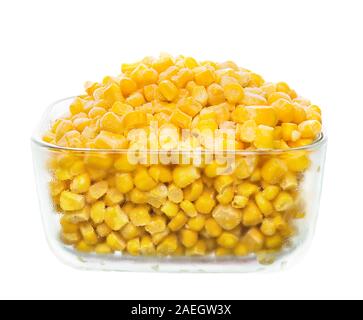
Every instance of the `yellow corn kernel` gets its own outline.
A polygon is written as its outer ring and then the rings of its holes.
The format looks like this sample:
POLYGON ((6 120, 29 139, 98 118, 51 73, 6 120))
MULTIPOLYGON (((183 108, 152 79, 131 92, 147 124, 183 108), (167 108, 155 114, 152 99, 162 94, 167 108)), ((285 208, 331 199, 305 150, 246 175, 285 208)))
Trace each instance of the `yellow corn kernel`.
POLYGON ((210 84, 207 89, 208 97, 208 103, 211 105, 216 105, 221 103, 225 101, 224 91, 222 87, 219 84, 215 83, 210 84))
POLYGON ((94 184, 89 188, 88 195, 91 199, 97 200, 104 196, 107 193, 108 189, 108 182, 106 181, 100 181, 94 184))
POLYGON ((132 223, 128 223, 121 229, 120 233, 122 237, 126 240, 130 240, 135 238, 141 235, 142 231, 143 230, 139 227, 134 226, 132 223))
POLYGON ((97 201, 92 205, 90 215, 92 220, 95 224, 99 224, 103 222, 105 220, 106 210, 106 206, 104 202, 105 201, 97 201))
POLYGON ((256 139, 257 125, 255 121, 253 120, 248 120, 243 123, 244 124, 239 124, 237 128, 238 132, 238 137, 244 142, 251 143, 256 139))
POLYGON ((298 130, 298 125, 294 123, 283 123, 281 124, 282 132, 282 138, 286 141, 296 141, 300 139, 301 135, 301 134, 298 130))
MULTIPOLYGON (((133 92, 126 100, 127 104, 128 104, 135 108, 136 107, 138 107, 142 105, 146 102, 144 97, 142 93, 138 92, 133 92)), ((124 117, 124 122, 125 128, 129 128, 129 124, 127 121, 127 126, 124 117)), ((137 119, 140 120, 140 119, 141 118, 137 119)), ((134 118, 133 120, 135 120, 134 118)))
POLYGON ((71 223, 68 218, 68 215, 63 215, 61 219, 60 218, 60 222, 62 229, 62 231, 65 233, 76 233, 79 229, 79 225, 74 223, 71 223))
POLYGON ((283 240, 281 236, 277 234, 269 237, 266 237, 265 242, 265 247, 268 249, 280 249, 283 244, 283 240))
POLYGON ((129 214, 130 219, 132 223, 136 226, 145 226, 149 224, 151 220, 151 217, 149 213, 149 207, 146 205, 138 205, 131 209, 131 210, 129 214))
POLYGON ((183 246, 184 246, 187 248, 191 248, 195 246, 197 244, 198 240, 198 232, 192 230, 184 229, 180 231, 180 240, 183 246))
POLYGON ((140 253, 143 255, 147 256, 151 256, 155 255, 156 252, 155 247, 150 236, 144 236, 141 238, 140 249, 140 253))
POLYGON ((139 190, 144 191, 149 191, 157 186, 157 181, 156 183, 148 173, 148 172, 145 168, 141 168, 137 170, 134 177, 134 181, 135 185, 139 190))
POLYGON ((215 255, 218 257, 232 256, 233 254, 233 250, 221 247, 217 247, 215 250, 215 255))
POLYGON ((195 181, 200 178, 200 174, 198 169, 192 165, 187 165, 189 166, 177 166, 173 171, 173 180, 176 186, 183 189, 191 184, 195 181))
POLYGON ((186 97, 188 98, 184 98, 178 101, 177 106, 181 111, 188 115, 192 117, 196 116, 202 109, 203 107, 200 103, 191 97, 186 97))
POLYGON ((223 191, 216 196, 217 201, 221 204, 223 205, 227 205, 231 203, 234 197, 234 188, 232 187, 228 187, 224 189, 223 190, 223 191))
POLYGON ((224 94, 225 97, 229 103, 234 104, 241 102, 244 96, 244 92, 243 88, 240 84, 236 83, 228 83, 223 86, 224 94))
POLYGON ((100 120, 100 128, 103 130, 115 133, 121 133, 123 128, 122 127, 122 122, 120 118, 116 113, 112 112, 106 112, 108 113, 104 114, 100 120))
POLYGON ((194 58, 190 57, 185 57, 184 62, 184 63, 187 68, 192 69, 196 68, 199 64, 198 63, 194 58))
POLYGON ((259 125, 257 128, 254 143, 255 147, 259 149, 273 149, 274 147, 274 128, 267 126, 263 125, 259 125))
POLYGON ((112 206, 117 205, 123 202, 125 198, 124 196, 118 189, 114 188, 109 188, 105 196, 104 195, 104 200, 107 206, 112 206))
POLYGON ((218 205, 214 210, 212 214, 213 217, 216 221, 223 229, 228 231, 232 230, 238 226, 241 222, 242 216, 242 211, 238 209, 228 206, 218 205))
POLYGON ((72 115, 75 115, 80 113, 84 111, 84 105, 82 101, 79 97, 78 97, 74 99, 69 108, 72 115))
POLYGON ((96 137, 94 140, 94 147, 100 149, 123 149, 127 147, 128 143, 126 139, 123 135, 111 133, 112 132, 101 131, 96 137))
POLYGON ((237 194, 248 198, 255 193, 259 191, 259 187, 255 184, 248 182, 243 182, 237 186, 237 194))
POLYGON ((193 80, 194 79, 194 75, 192 71, 190 69, 186 68, 181 68, 176 75, 172 77, 172 79, 177 86, 177 87, 182 88, 184 88, 188 82, 193 80))
POLYGON ((275 127, 278 121, 278 119, 275 111, 273 107, 269 106, 246 106, 246 108, 248 115, 251 120, 254 120, 257 125, 263 125, 273 127, 275 127))
POLYGON ((192 218, 188 220, 187 226, 190 230, 198 232, 202 230, 203 229, 205 225, 206 219, 204 216, 200 215, 197 216, 192 218))
POLYGON ((302 151, 295 151, 295 152, 287 154, 284 158, 285 161, 289 170, 295 172, 302 172, 306 170, 310 165, 310 161, 308 156, 307 156, 306 152, 302 151))
POLYGON ((289 190, 295 190, 298 186, 297 176, 293 173, 291 172, 287 172, 285 176, 283 178, 280 183, 281 188, 286 191, 289 190))
POLYGON ((94 251, 94 247, 90 245, 89 245, 84 241, 83 240, 79 241, 75 246, 75 249, 80 252, 83 253, 89 253, 93 251, 94 251))
POLYGON ((231 249, 235 248, 238 243, 238 237, 231 233, 227 232, 223 232, 218 238, 217 241, 218 245, 222 247, 227 249, 231 249))
POLYGON ((273 219, 264 219, 263 221, 260 229, 262 233, 266 236, 273 236, 276 232, 276 225, 273 219))
POLYGON ((165 237, 157 247, 156 250, 157 254, 162 255, 171 255, 177 250, 178 246, 178 240, 176 236, 172 234, 165 237))
POLYGON ((123 120, 123 124, 124 128, 130 130, 130 129, 139 128, 147 125, 147 116, 145 112, 141 111, 132 111, 134 112, 130 112, 124 116, 123 120))
POLYGON ((279 100, 280 99, 286 99, 288 101, 292 100, 291 99, 291 98, 287 93, 281 92, 272 92, 272 93, 268 95, 268 102, 270 105, 279 100))
POLYGON ((58 168, 55 171, 55 176, 57 180, 64 181, 72 179, 72 175, 71 175, 69 170, 68 169, 58 168))
POLYGON ((218 173, 219 166, 216 161, 213 161, 213 162, 207 165, 204 170, 204 174, 209 178, 213 178, 217 177, 218 173))
POLYGON ((267 102, 266 98, 261 95, 257 93, 252 92, 245 89, 244 94, 244 96, 242 100, 242 104, 249 106, 253 105, 266 105, 267 103, 267 102))
POLYGON ((170 184, 168 187, 168 199, 173 202, 175 203, 179 203, 183 201, 183 190, 175 185, 174 184, 170 184))
POLYGON ((264 215, 264 216, 268 216, 272 214, 274 210, 274 208, 271 202, 265 198, 262 192, 258 192, 255 197, 255 201, 257 205, 260 210, 264 215))
POLYGON ((145 204, 149 201, 149 197, 147 193, 139 190, 140 189, 135 188, 131 190, 131 192, 127 195, 129 195, 129 199, 132 203, 139 204, 145 204))
POLYGON ((233 252, 235 256, 243 257, 247 256, 249 253, 249 249, 247 245, 242 242, 239 242, 236 247, 235 247, 233 252))
POLYGON ((55 137, 57 141, 61 139, 66 133, 72 130, 73 130, 73 123, 69 120, 62 119, 57 126, 56 129, 55 133, 55 137))
POLYGON ((159 216, 155 216, 153 217, 152 217, 148 224, 145 226, 145 230, 152 235, 165 231, 166 227, 166 222, 164 217, 159 216))
POLYGON ((93 107, 88 113, 89 118, 92 119, 96 119, 101 118, 105 113, 106 115, 107 111, 105 108, 101 107, 93 107))
POLYGON ((173 101, 178 95, 178 88, 169 80, 164 80, 159 83, 159 90, 164 97, 169 101, 173 101))
POLYGON ((67 211, 75 211, 83 209, 85 206, 85 197, 82 195, 67 191, 63 191, 60 195, 60 206, 62 210, 67 211))
POLYGON ((237 178, 243 180, 241 179, 245 179, 251 176, 251 175, 255 169, 256 165, 256 159, 253 157, 245 157, 237 160, 237 163, 236 168, 234 173, 237 178))
POLYGON ((220 226, 216 221, 215 219, 211 218, 209 219, 207 219, 205 223, 205 229, 208 236, 215 238, 220 236, 223 230, 220 226))
POLYGON ((172 181, 173 179, 172 173, 169 167, 161 165, 154 165, 149 168, 149 174, 155 181, 163 183, 168 183, 172 181))
POLYGON ((222 176, 218 176, 214 181, 214 186, 217 192, 220 193, 226 188, 232 185, 234 181, 234 179, 232 176, 228 175, 220 175, 222 176))
POLYGON ((185 254, 188 256, 204 256, 206 253, 207 249, 207 245, 205 240, 198 240, 196 244, 192 247, 187 249, 185 254))
POLYGON ((245 122, 249 120, 251 120, 250 117, 250 116, 245 106, 239 105, 233 110, 231 114, 231 118, 234 122, 243 124, 245 122))
POLYGON ((103 238, 108 236, 112 231, 107 225, 108 224, 103 223, 98 225, 97 225, 96 229, 96 233, 97 233, 99 237, 103 238))
POLYGON ((171 218, 175 217, 178 213, 179 211, 179 206, 176 204, 170 201, 166 201, 164 205, 161 207, 161 211, 170 218, 171 218))
POLYGON ((115 205, 117 206, 107 207, 105 215, 105 222, 113 231, 117 231, 119 230, 129 222, 128 216, 127 216, 125 212, 123 212, 119 205, 115 205))
POLYGON ((110 254, 112 253, 112 249, 105 243, 99 243, 101 244, 97 244, 94 249, 97 254, 110 254))
POLYGON ((179 230, 187 223, 188 219, 186 215, 182 212, 179 212, 175 217, 174 216, 168 225, 168 226, 170 230, 175 232, 179 230))
POLYGON ((194 86, 191 94, 194 100, 201 104, 201 105, 205 107, 207 105, 208 99, 208 93, 204 86, 194 86))
POLYGON ((50 192, 53 197, 58 196, 61 192, 65 190, 67 186, 65 182, 63 181, 54 180, 49 183, 50 192))
POLYGON ((280 191, 280 187, 275 185, 267 185, 262 192, 262 194, 265 199, 270 201, 274 200, 279 193, 280 191))
POLYGON ((197 216, 197 211, 194 205, 191 201, 187 200, 183 200, 180 204, 180 208, 185 212, 187 216, 192 217, 192 218, 197 216))
POLYGON ((204 67, 198 67, 198 69, 195 75, 195 82, 199 85, 205 86, 209 86, 211 84, 215 81, 215 74, 213 70, 209 68, 202 66, 204 67))
POLYGON ((125 76, 120 79, 120 87, 122 94, 126 97, 127 97, 131 94, 137 90, 137 86, 136 82, 132 79, 128 77, 125 76))
POLYGON ((192 117, 178 109, 177 109, 173 111, 170 118, 170 122, 176 126, 183 129, 187 129, 190 128, 192 121, 192 117))
POLYGON ((78 243, 81 239, 81 234, 80 236, 79 232, 69 233, 62 232, 61 235, 61 239, 63 242, 64 243, 70 245, 78 243))
POLYGON ((88 169, 92 168, 95 169, 106 170, 112 167, 113 161, 112 157, 109 155, 96 154, 92 155, 90 154, 85 157, 85 163, 88 167, 88 169))
POLYGON ((183 190, 184 192, 184 199, 189 201, 193 202, 199 198, 203 191, 204 187, 202 180, 198 179, 183 190))
POLYGON ((152 240, 155 246, 156 244, 156 246, 161 243, 163 239, 164 239, 170 234, 170 230, 169 229, 165 229, 164 231, 157 233, 153 234, 152 236, 152 240))
POLYGON ((232 201, 232 204, 231 204, 233 208, 240 209, 245 208, 248 203, 249 200, 248 197, 241 195, 235 195, 232 201))
POLYGON ((140 243, 140 239, 139 238, 135 238, 128 241, 127 244, 126 248, 128 253, 133 256, 136 256, 140 254, 141 247, 140 243))
POLYGON ((195 207, 198 212, 203 214, 207 214, 211 213, 213 209, 216 205, 216 202, 214 198, 214 193, 209 190, 205 190, 201 195, 195 202, 195 207))
POLYGON ((134 185, 133 180, 131 174, 127 173, 120 173, 115 175, 115 185, 118 191, 122 193, 123 194, 125 194, 129 192, 133 189, 134 185))
POLYGON ((276 112, 279 121, 287 123, 292 122, 294 119, 294 113, 295 109, 293 104, 289 101, 285 99, 281 98, 271 104, 276 112))
POLYGON ((243 209, 242 220, 243 225, 247 227, 255 226, 261 223, 263 219, 263 216, 261 212, 254 202, 250 201, 246 207, 247 208, 243 209))
POLYGON ((166 70, 170 67, 174 65, 174 62, 171 56, 167 55, 162 55, 161 57, 156 60, 152 62, 152 66, 156 71, 160 73, 166 70))
POLYGON ((115 83, 112 83, 108 85, 104 88, 103 97, 103 99, 110 105, 111 105, 116 101, 122 101, 123 99, 123 97, 119 86, 115 83))
POLYGON ((262 249, 265 241, 263 234, 256 228, 250 228, 245 235, 242 240, 242 243, 247 247, 249 252, 256 252, 262 249))
POLYGON ((261 171, 262 177, 267 183, 271 184, 275 184, 279 183, 287 171, 287 166, 285 162, 279 159, 275 158, 271 158, 263 165, 261 171))
POLYGON ((282 191, 279 194, 276 198, 273 203, 275 210, 279 212, 288 210, 289 209, 294 205, 294 200, 292 196, 287 192, 282 191))
POLYGON ((133 171, 136 169, 136 165, 131 163, 128 158, 128 154, 126 153, 124 154, 123 154, 115 161, 114 165, 115 169, 121 172, 128 173, 133 171))
POLYGON ((302 138, 309 138, 314 139, 320 134, 322 126, 320 122, 316 120, 308 120, 301 122, 298 126, 298 128, 301 134, 302 138))
POLYGON ((96 233, 94 229, 90 223, 86 222, 87 223, 82 223, 80 226, 80 231, 84 241, 85 241, 86 244, 90 245, 94 245, 98 243, 98 238, 96 233))
POLYGON ((159 185, 146 194, 148 195, 148 199, 147 203, 151 205, 152 207, 156 208, 160 208, 164 203, 166 199, 168 194, 168 190, 165 184, 160 184, 159 185))
POLYGON ((126 248, 126 244, 125 242, 119 234, 114 232, 111 232, 107 237, 106 242, 107 244, 112 250, 117 251, 122 251, 126 248))

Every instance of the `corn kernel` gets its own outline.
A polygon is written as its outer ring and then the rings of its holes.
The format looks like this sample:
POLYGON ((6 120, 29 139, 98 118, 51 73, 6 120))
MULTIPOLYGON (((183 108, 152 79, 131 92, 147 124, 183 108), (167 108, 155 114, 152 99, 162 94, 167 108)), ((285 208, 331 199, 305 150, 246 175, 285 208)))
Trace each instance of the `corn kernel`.
POLYGON ((270 201, 274 200, 279 193, 280 192, 280 188, 279 186, 271 185, 267 185, 262 192, 263 197, 268 200, 270 201))
POLYGON ((254 143, 255 147, 261 149, 273 149, 274 147, 274 129, 271 127, 263 125, 259 125, 257 128, 254 143))
POLYGON ((223 230, 220 226, 216 221, 215 219, 211 218, 205 222, 205 229, 208 235, 215 238, 220 236, 223 230))
POLYGON ((243 88, 240 84, 236 83, 229 83, 223 86, 224 94, 228 102, 232 104, 236 104, 242 101, 242 100, 244 96, 244 92, 243 88))
POLYGON ((140 252, 142 255, 149 256, 155 255, 156 251, 155 247, 150 236, 143 236, 141 239, 140 248, 140 252))
POLYGON ((172 218, 172 219, 168 225, 169 229, 174 232, 179 230, 187 223, 188 219, 186 215, 182 212, 179 212, 176 216, 172 218))
POLYGON ((255 226, 261 223, 263 219, 263 216, 261 212, 254 202, 250 201, 246 207, 243 211, 242 218, 242 222, 244 226, 249 227, 255 226))
POLYGON ((80 231, 84 241, 85 241, 85 243, 89 245, 93 245, 97 244, 98 240, 97 234, 91 224, 86 222, 80 225, 80 231))
POLYGON ((183 112, 188 115, 192 117, 196 116, 202 109, 204 107, 199 102, 191 97, 187 97, 187 98, 182 99, 177 103, 177 107, 183 112))
POLYGON ((276 234, 276 235, 270 237, 266 237, 265 241, 265 245, 267 249, 278 249, 282 246, 283 242, 283 241, 280 235, 276 234))
POLYGON ((168 187, 168 199, 173 202, 175 203, 179 203, 183 201, 183 196, 184 198, 183 191, 183 190, 175 185, 174 184, 170 184, 168 187))
POLYGON ((123 125, 125 129, 130 129, 139 128, 147 125, 147 118, 146 113, 145 113, 141 111, 134 111, 126 114, 123 118, 123 125))
POLYGON ((228 175, 221 175, 216 178, 214 182, 214 186, 217 192, 220 193, 226 188, 233 184, 234 180, 234 179, 232 176, 228 175))
POLYGON ((91 199, 97 200, 104 196, 107 193, 108 189, 108 182, 106 181, 100 181, 94 184, 89 188, 88 195, 91 199))
POLYGON ((294 204, 294 200, 292 196, 288 193, 283 191, 284 192, 280 192, 278 196, 276 198, 273 203, 275 210, 279 212, 281 211, 285 211, 291 208, 294 204))
POLYGON ((105 222, 113 231, 117 231, 119 230, 129 222, 128 216, 123 212, 119 205, 115 205, 117 206, 108 207, 106 210, 105 217, 105 222))
POLYGON ((94 140, 94 144, 95 148, 102 149, 123 149, 127 147, 128 143, 126 139, 123 135, 111 133, 112 132, 101 131, 96 137, 94 140))
POLYGON ((165 231, 166 227, 166 222, 164 217, 159 216, 155 216, 150 219, 149 223, 145 226, 145 230, 152 235, 165 231))
POLYGON ((75 247, 76 250, 83 253, 89 253, 93 251, 94 251, 94 247, 90 245, 89 245, 84 241, 82 240, 78 242, 75 247))
POLYGON ((248 203, 249 200, 248 197, 246 197, 242 195, 235 195, 232 201, 232 204, 231 204, 233 208, 240 209, 245 208, 248 203))
POLYGON ((106 242, 107 244, 112 250, 117 251, 122 251, 126 248, 126 244, 125 242, 119 234, 114 232, 111 232, 107 237, 106 242))
POLYGON ((189 256, 204 256, 206 253, 207 249, 207 245, 205 240, 198 240, 194 246, 186 250, 186 255, 189 256))
POLYGON ((140 239, 138 238, 134 238, 136 239, 132 239, 127 242, 127 251, 130 255, 135 256, 139 255, 140 253, 141 248, 140 243, 140 239))
POLYGON ((263 178, 267 183, 271 184, 275 184, 279 183, 287 171, 287 165, 281 160, 276 158, 272 158, 266 162, 263 166, 261 170, 261 173, 263 178))
POLYGON ((97 224, 96 231, 97 235, 102 238, 106 237, 113 231, 106 225, 108 224, 102 223, 98 225, 97 224))
POLYGON ((265 241, 263 234, 256 228, 251 228, 245 235, 242 240, 242 243, 247 247, 249 252, 256 252, 262 249, 265 241))
POLYGON ((223 191, 216 196, 217 201, 221 204, 223 205, 227 205, 231 203, 234 197, 234 191, 233 187, 230 187, 223 189, 223 191))
POLYGON ((95 249, 94 249, 97 254, 102 254, 106 255, 112 253, 112 249, 105 243, 100 243, 95 246, 95 249))
POLYGON ((259 192, 255 197, 255 201, 258 207, 263 214, 265 216, 269 216, 273 213, 274 209, 274 208, 271 202, 265 198, 262 192, 259 192))
POLYGON ((141 235, 141 228, 139 227, 134 226, 132 223, 128 223, 122 228, 120 232, 122 237, 126 240, 130 240, 135 238, 141 235))
POLYGON ((299 152, 294 151, 296 152, 286 155, 284 158, 285 161, 289 170, 295 172, 302 172, 306 170, 310 165, 310 161, 308 157, 304 151, 297 151, 299 152))
POLYGON ((60 206, 62 210, 69 211, 75 211, 83 209, 85 205, 85 196, 81 195, 67 191, 63 191, 60 196, 60 206))
POLYGON ((132 223, 136 226, 145 226, 149 224, 151 220, 151 217, 149 213, 149 207, 146 205, 138 205, 131 209, 129 216, 132 223))
POLYGON ((212 214, 213 217, 216 221, 223 229, 228 231, 232 230, 238 226, 241 222, 242 218, 242 214, 241 210, 228 206, 218 205, 214 210, 212 214))
POLYGON ((297 177, 294 173, 290 172, 287 172, 280 183, 282 190, 294 190, 297 188, 298 184, 297 177))
POLYGON ((199 179, 197 180, 184 189, 184 199, 192 202, 198 199, 202 193, 204 188, 204 186, 202 180, 199 179))
POLYGON ((291 122, 294 120, 294 113, 295 109, 293 104, 289 101, 285 99, 282 98, 272 103, 272 105, 276 112, 279 121, 284 122, 286 123, 291 122))
POLYGON ((74 244, 75 244, 81 240, 81 235, 77 232, 72 233, 68 233, 62 232, 61 235, 61 239, 63 242, 64 243, 69 245, 74 244))
POLYGON ((199 103, 203 106, 206 106, 208 101, 208 95, 207 91, 204 86, 194 86, 192 90, 192 97, 199 103))
POLYGON ((195 82, 199 85, 205 86, 209 86, 215 79, 215 75, 214 71, 209 68, 205 67, 199 67, 199 68, 196 74, 195 75, 195 82))
POLYGON ((159 83, 159 89, 162 95, 169 101, 173 101, 178 95, 178 88, 169 80, 164 80, 159 83))
POLYGON ((197 216, 192 218, 188 220, 187 226, 190 230, 198 232, 202 230, 203 229, 205 225, 206 219, 204 216, 200 215, 197 216))
POLYGON ((145 204, 149 201, 149 197, 147 193, 139 190, 140 189, 135 188, 131 190, 132 191, 128 194, 130 202, 137 204, 145 204))
POLYGON ((196 201, 195 203, 195 207, 199 213, 206 214, 207 214, 211 213, 216 204, 216 201, 214 200, 214 196, 213 192, 210 192, 210 190, 205 190, 201 195, 196 201))
POLYGON ((133 180, 131 174, 127 173, 119 173, 121 174, 116 174, 115 179, 115 183, 117 190, 123 194, 125 194, 129 192, 133 189, 134 185, 133 180))
POLYGON ((116 114, 112 112, 107 112, 107 113, 103 115, 100 121, 100 125, 101 129, 107 131, 115 133, 119 133, 122 132, 122 122, 119 116, 116 114))
POLYGON ((298 125, 298 128, 301 134, 302 138, 310 138, 314 139, 319 135, 321 131, 321 127, 322 127, 320 122, 316 120, 308 120, 304 121, 298 125))
POLYGON ((171 218, 175 217, 178 213, 179 211, 179 206, 176 204, 170 201, 166 201, 164 205, 161 207, 161 211, 170 218, 171 218))
POLYGON ((176 236, 174 235, 167 235, 157 247, 156 250, 157 254, 162 255, 171 255, 177 250, 178 246, 178 240, 176 236))
POLYGON ((134 182, 136 187, 142 191, 149 191, 157 186, 157 182, 154 181, 148 173, 149 172, 145 169, 140 169, 136 171, 134 178, 134 182))
POLYGON ((186 129, 190 128, 192 121, 192 117, 178 109, 172 112, 170 119, 170 122, 176 126, 180 128, 186 129))
POLYGON ((248 198, 255 193, 259 191, 259 187, 256 185, 252 183, 248 182, 243 182, 237 186, 237 194, 245 197, 248 198))
POLYGON ((173 180, 176 186, 181 187, 179 188, 184 188, 188 186, 198 179, 200 178, 200 174, 197 168, 191 165, 187 166, 177 166, 173 171, 173 180))
POLYGON ((235 248, 238 243, 238 237, 231 233, 227 232, 223 232, 218 238, 217 242, 219 246, 220 246, 227 249, 231 249, 235 248))
POLYGON ((160 165, 154 165, 149 168, 149 174, 155 181, 163 183, 168 183, 172 181, 173 179, 172 173, 170 169, 168 167, 160 165))
POLYGON ((194 205, 191 201, 187 200, 183 200, 180 204, 180 208, 188 215, 186 216, 192 217, 192 218, 197 216, 197 211, 194 205))
POLYGON ((264 219, 263 221, 260 229, 262 233, 266 236, 273 236, 276 232, 276 227, 275 223, 273 219, 264 219))
POLYGON ((253 120, 248 120, 243 123, 244 124, 238 125, 238 135, 242 142, 252 143, 256 139, 257 125, 255 121, 253 120))

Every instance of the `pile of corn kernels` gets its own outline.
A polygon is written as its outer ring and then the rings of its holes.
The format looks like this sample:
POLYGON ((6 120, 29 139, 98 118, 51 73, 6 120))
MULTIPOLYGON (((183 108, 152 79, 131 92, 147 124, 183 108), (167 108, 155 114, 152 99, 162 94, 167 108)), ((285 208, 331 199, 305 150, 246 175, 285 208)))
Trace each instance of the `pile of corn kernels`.
POLYGON ((55 121, 43 138, 45 142, 65 148, 52 151, 49 167, 52 177, 50 192, 60 217, 61 235, 63 242, 81 252, 95 252, 101 254, 120 252, 124 254, 154 256, 245 256, 262 253, 279 253, 296 233, 294 221, 305 217, 304 200, 299 189, 310 162, 309 152, 302 147, 312 144, 321 134, 321 109, 300 96, 284 82, 275 84, 267 82, 259 75, 230 62, 218 63, 210 61, 199 62, 192 57, 162 55, 157 58, 148 57, 136 63, 122 65, 122 74, 116 77, 106 76, 101 83, 87 83, 84 95, 75 98, 69 109, 69 114, 55 121), (171 128, 179 132, 183 129, 215 130, 225 127, 235 130, 234 150, 238 151, 281 150, 276 153, 236 154, 236 163, 230 174, 219 174, 217 161, 195 165, 131 164, 125 153, 115 151, 132 147, 128 134, 132 129, 147 129, 153 120, 162 128, 171 128), (73 152, 72 148, 83 149, 102 149, 102 152, 73 152))

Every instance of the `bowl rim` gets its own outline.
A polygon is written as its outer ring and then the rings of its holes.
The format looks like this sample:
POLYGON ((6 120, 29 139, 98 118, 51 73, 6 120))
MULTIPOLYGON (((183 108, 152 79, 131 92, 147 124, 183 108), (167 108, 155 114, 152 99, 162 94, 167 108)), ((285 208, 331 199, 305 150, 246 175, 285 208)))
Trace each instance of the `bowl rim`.
MULTIPOLYGON (((260 155, 279 154, 283 154, 301 151, 310 151, 321 148, 322 146, 326 144, 328 139, 324 129, 313 143, 303 146, 286 149, 267 149, 245 150, 225 150, 221 151, 201 150, 201 154, 222 154, 226 155, 230 154, 237 155, 260 155)), ((40 134, 39 130, 35 130, 31 137, 31 142, 40 147, 54 151, 65 152, 82 153, 115 154, 126 154, 130 149, 103 149, 81 148, 73 148, 60 146, 49 143, 42 140, 40 134)), ((51 113, 51 112, 57 105, 76 98, 78 96, 72 96, 57 100, 49 105, 44 112, 38 125, 36 128, 39 129, 51 113)), ((148 154, 169 154, 175 152, 182 155, 185 154, 192 154, 196 151, 180 150, 171 151, 163 150, 150 150, 144 150, 148 154)))

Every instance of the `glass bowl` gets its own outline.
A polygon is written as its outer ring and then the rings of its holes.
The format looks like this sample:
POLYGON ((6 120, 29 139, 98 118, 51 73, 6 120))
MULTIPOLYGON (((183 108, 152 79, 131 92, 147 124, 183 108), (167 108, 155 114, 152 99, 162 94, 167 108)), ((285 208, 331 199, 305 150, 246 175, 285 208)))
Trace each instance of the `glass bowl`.
MULTIPOLYGON (((113 176, 123 172, 115 162, 128 155, 128 150, 71 149, 48 144, 42 140, 42 134, 48 130, 51 122, 66 114, 73 98, 68 98, 52 104, 45 113, 32 138, 32 151, 41 212, 46 236, 51 249, 60 260, 76 268, 89 269, 123 271, 199 272, 251 272, 267 270, 279 270, 291 264, 305 252, 312 240, 318 214, 327 141, 326 137, 323 133, 314 143, 306 146, 284 150, 247 150, 227 152, 233 161, 229 165, 229 169, 220 171, 217 176, 227 175, 234 179, 226 185, 233 186, 233 191, 240 201, 246 198, 255 204, 248 209, 244 204, 233 205, 219 205, 217 200, 213 212, 207 213, 198 212, 198 216, 203 216, 205 221, 213 216, 222 226, 222 231, 229 236, 213 235, 205 231, 205 227, 199 231, 198 243, 188 248, 178 244, 181 248, 169 254, 170 245, 162 245, 166 234, 147 234, 144 229, 132 238, 132 235, 123 240, 125 247, 129 241, 134 240, 133 245, 140 245, 144 237, 151 238, 155 248, 155 254, 146 250, 147 254, 129 254, 124 251, 102 252, 102 245, 97 253, 86 250, 78 251, 72 245, 78 243, 84 234, 79 232, 80 225, 92 226, 99 243, 106 241, 107 234, 98 233, 98 224, 93 221, 85 211, 72 216, 76 228, 70 232, 68 228, 65 237, 62 216, 81 212, 64 212, 59 207, 60 193, 68 190, 71 181, 78 173, 76 167, 92 173, 92 183, 113 176), (238 212, 238 221, 226 221, 225 216, 231 213, 235 216, 238 212), (262 213, 262 217, 256 219, 253 214, 257 205, 262 213), (262 226, 262 218, 271 222, 262 226), (250 190, 251 183, 257 187, 250 190), (57 190, 60 181, 63 187, 57 190), (76 162, 79 166, 71 168, 76 162)), ((164 197, 159 204, 154 201, 148 202, 152 211, 151 216, 160 215, 160 207, 167 201, 164 197)), ((190 164, 200 173, 204 172, 207 151, 201 154, 202 164, 190 164)), ((209 188, 214 182, 202 175, 198 178, 209 188)), ((122 196, 122 207, 131 202, 129 193, 122 196)), ((182 231, 174 226, 173 239, 180 239, 182 231)), ((182 229, 187 231, 192 216, 184 215, 188 221, 183 224, 182 229)), ((162 150, 147 151, 147 156, 164 154, 162 150)), ((115 231, 118 235, 123 235, 123 228, 115 231)), ((90 206, 95 202, 86 200, 86 206, 90 206)), ((166 167, 173 169, 178 165, 172 164, 166 167)), ((166 218, 166 223, 170 222, 173 218, 166 218)), ((193 161, 193 154, 189 154, 189 158, 193 161)), ((149 168, 150 164, 146 164, 144 168, 149 168)), ((193 199, 195 205, 198 200, 193 199)))

